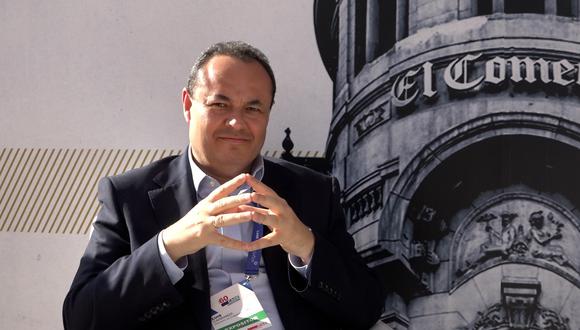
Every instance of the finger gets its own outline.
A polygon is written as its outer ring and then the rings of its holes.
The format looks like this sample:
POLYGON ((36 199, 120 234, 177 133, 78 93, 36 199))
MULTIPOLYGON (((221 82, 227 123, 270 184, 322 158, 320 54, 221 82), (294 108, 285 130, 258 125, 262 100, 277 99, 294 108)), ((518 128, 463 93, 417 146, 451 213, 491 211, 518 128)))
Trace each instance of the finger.
POLYGON ((240 207, 241 210, 247 211, 251 211, 252 214, 251 217, 253 221, 266 225, 271 228, 278 228, 280 220, 278 216, 269 210, 246 205, 240 207))
POLYGON ((253 211, 245 211, 247 212, 233 213, 225 214, 221 214, 214 216, 210 216, 209 220, 214 227, 219 228, 229 226, 246 222, 253 220, 253 211))
POLYGON ((213 191, 207 196, 207 200, 211 201, 215 201, 219 199, 227 196, 233 192, 239 187, 245 183, 249 175, 244 173, 241 174, 226 182, 221 185, 213 191))
POLYGON ((221 198, 208 205, 206 210, 209 214, 214 215, 222 213, 227 210, 238 207, 238 206, 251 203, 252 202, 252 198, 250 193, 245 193, 233 196, 229 196, 221 198))
POLYGON ((247 243, 247 247, 249 251, 250 251, 267 248, 272 246, 279 245, 279 244, 276 233, 273 232, 257 240, 247 243))
POLYGON ((229 237, 216 233, 216 237, 214 240, 214 245, 222 246, 222 247, 231 249, 247 251, 249 247, 247 242, 245 242, 233 239, 229 237))
POLYGON ((250 205, 244 204, 246 205, 242 205, 238 206, 239 211, 252 211, 264 213, 270 211, 267 209, 262 207, 258 207, 251 205, 250 205))
MULTIPOLYGON (((223 211, 221 212, 224 213, 236 213, 245 211, 241 209, 240 210, 240 206, 237 206, 230 208, 223 211)), ((242 204, 241 206, 243 206, 242 204)))
POLYGON ((255 192, 251 193, 251 201, 265 208, 270 209, 276 212, 283 210, 287 205, 284 199, 281 198, 277 195, 267 195, 255 192))
POLYGON ((276 192, 272 189, 254 177, 250 175, 248 175, 246 179, 246 181, 253 189, 255 191, 262 194, 278 196, 276 192))

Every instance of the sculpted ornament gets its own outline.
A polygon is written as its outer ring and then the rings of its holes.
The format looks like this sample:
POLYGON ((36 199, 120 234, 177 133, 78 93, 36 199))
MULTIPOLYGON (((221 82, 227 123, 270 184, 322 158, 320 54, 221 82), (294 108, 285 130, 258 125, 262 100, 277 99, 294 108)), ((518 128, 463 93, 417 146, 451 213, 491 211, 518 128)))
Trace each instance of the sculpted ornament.
POLYGON ((555 221, 552 213, 548 213, 548 220, 556 230, 550 231, 545 224, 543 211, 532 212, 529 218, 530 226, 528 240, 531 241, 533 247, 531 252, 532 256, 549 260, 558 263, 559 265, 574 268, 574 267, 569 261, 564 252, 562 247, 551 242, 554 240, 558 240, 562 239, 562 227, 564 226, 561 222, 555 221))
POLYGON ((411 243, 410 256, 409 260, 420 279, 420 280, 424 290, 431 291, 433 286, 433 275, 441 263, 439 255, 435 252, 437 243, 435 240, 422 240, 420 241, 414 241, 411 243))
POLYGON ((361 116, 361 118, 357 120, 354 126, 356 128, 357 136, 360 138, 382 122, 385 121, 388 116, 388 108, 387 104, 383 104, 375 108, 371 109, 361 116))
POLYGON ((531 319, 529 324, 513 324, 520 320, 526 320, 525 316, 519 315, 517 316, 513 315, 516 321, 510 320, 510 316, 508 311, 509 307, 499 303, 492 306, 484 312, 478 312, 479 317, 474 323, 472 327, 464 328, 461 330, 489 330, 496 329, 507 330, 516 329, 539 330, 569 330, 568 318, 561 316, 552 310, 546 309, 540 306, 531 306, 529 310, 521 309, 517 311, 521 313, 529 313, 531 319))
POLYGON ((580 255, 577 244, 580 240, 580 231, 578 227, 578 221, 568 212, 555 204, 546 203, 538 197, 520 194, 514 194, 525 198, 512 199, 503 197, 491 202, 487 207, 483 207, 478 211, 474 211, 456 232, 452 249, 453 259, 453 271, 456 278, 451 280, 456 284, 481 271, 500 263, 515 262, 538 265, 551 270, 580 283, 579 265, 580 255))
POLYGON ((561 240, 563 236, 562 231, 563 224, 555 220, 553 213, 549 212, 547 217, 551 226, 546 226, 543 211, 539 210, 531 213, 529 216, 529 228, 526 233, 524 230, 524 225, 520 224, 516 227, 513 222, 519 214, 506 212, 499 215, 501 222, 501 229, 496 230, 494 224, 499 217, 492 213, 487 213, 478 218, 476 222, 483 224, 483 229, 487 234, 487 241, 480 245, 479 254, 465 260, 464 267, 457 270, 458 275, 463 274, 476 267, 487 260, 495 258, 501 258, 505 259, 511 257, 531 257, 544 259, 574 269, 574 267, 569 261, 562 247, 552 242, 554 240, 561 240))
POLYGON ((545 307, 540 304, 541 291, 541 283, 539 282, 521 278, 507 278, 501 281, 501 302, 495 304, 483 311, 479 311, 477 317, 469 326, 461 328, 461 330, 510 330, 515 329, 538 330, 570 330, 569 318, 560 314, 553 310, 545 307))

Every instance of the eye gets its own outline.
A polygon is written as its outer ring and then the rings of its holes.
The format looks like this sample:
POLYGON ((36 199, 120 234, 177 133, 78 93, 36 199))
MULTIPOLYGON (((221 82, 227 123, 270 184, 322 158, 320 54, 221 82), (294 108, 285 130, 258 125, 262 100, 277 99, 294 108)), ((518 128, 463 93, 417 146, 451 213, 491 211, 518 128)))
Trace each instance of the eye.
POLYGON ((228 106, 227 105, 226 103, 218 102, 214 102, 209 104, 209 107, 215 109, 224 109, 228 106))
POLYGON ((250 106, 246 107, 246 110, 250 112, 254 112, 258 113, 262 112, 262 109, 258 107, 254 106, 250 106))

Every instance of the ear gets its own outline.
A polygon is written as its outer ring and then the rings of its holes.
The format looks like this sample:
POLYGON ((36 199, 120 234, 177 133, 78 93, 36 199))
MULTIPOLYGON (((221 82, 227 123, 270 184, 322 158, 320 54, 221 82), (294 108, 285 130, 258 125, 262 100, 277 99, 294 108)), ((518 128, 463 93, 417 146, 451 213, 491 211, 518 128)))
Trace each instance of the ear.
POLYGON ((190 109, 191 111, 192 102, 191 97, 187 89, 188 88, 183 88, 182 93, 182 103, 183 107, 182 107, 185 120, 189 125, 191 118, 190 109))

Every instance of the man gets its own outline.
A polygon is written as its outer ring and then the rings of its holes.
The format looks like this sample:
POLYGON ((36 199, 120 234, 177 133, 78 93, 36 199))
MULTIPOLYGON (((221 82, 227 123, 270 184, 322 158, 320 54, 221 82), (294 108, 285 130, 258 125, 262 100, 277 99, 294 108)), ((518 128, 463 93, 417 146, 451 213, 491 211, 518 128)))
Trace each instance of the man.
POLYGON ((192 69, 187 87, 182 91, 183 113, 189 128, 189 148, 180 156, 170 157, 118 176, 102 179, 99 185, 100 211, 94 223, 92 235, 64 304, 63 315, 66 329, 211 329, 216 308, 209 301, 240 281, 253 291, 274 329, 298 329, 369 328, 381 313, 383 301, 380 286, 354 250, 352 239, 345 230, 344 217, 338 201, 339 188, 335 180, 299 166, 275 159, 264 159, 260 154, 276 89, 274 77, 267 59, 259 50, 239 41, 215 44, 202 54, 192 69), (248 276, 249 258, 261 259, 255 251, 262 251, 262 261, 252 276, 248 276), (260 237, 260 224, 264 224, 264 234, 260 237))

